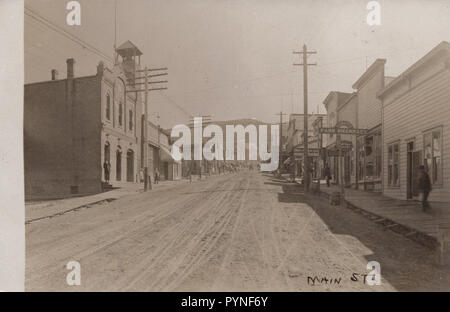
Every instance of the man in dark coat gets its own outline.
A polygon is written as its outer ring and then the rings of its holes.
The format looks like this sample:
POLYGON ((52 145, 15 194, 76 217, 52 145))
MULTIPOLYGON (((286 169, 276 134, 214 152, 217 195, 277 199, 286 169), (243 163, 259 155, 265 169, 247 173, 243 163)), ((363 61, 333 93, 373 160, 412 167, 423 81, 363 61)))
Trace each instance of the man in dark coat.
POLYGON ((104 175, 106 183, 107 182, 109 182, 110 178, 110 165, 109 161, 105 161, 103 165, 104 171, 104 175))
POLYGON ((418 185, 418 189, 422 191, 422 207, 424 211, 428 209, 430 207, 428 201, 428 196, 432 189, 431 184, 430 178, 423 165, 422 164, 419 168, 418 185))

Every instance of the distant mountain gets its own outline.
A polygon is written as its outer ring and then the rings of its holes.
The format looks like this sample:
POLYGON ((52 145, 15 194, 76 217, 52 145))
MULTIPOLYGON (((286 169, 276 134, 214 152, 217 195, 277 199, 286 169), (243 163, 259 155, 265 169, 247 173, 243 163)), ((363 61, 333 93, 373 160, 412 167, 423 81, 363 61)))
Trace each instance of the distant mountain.
POLYGON ((247 118, 243 118, 241 119, 230 120, 224 121, 212 121, 211 123, 219 125, 219 124, 234 125, 242 125, 244 126, 252 124, 255 125, 270 125, 271 123, 264 122, 256 119, 247 118))

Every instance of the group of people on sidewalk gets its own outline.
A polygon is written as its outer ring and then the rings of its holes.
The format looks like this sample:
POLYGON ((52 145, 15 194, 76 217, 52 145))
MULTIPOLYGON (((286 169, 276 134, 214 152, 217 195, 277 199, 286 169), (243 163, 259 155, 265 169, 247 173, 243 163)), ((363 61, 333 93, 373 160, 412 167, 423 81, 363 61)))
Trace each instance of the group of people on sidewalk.
MULTIPOLYGON (((422 193, 422 207, 423 211, 427 211, 430 207, 428 200, 429 195, 432 189, 431 181, 430 178, 423 165, 419 166, 419 173, 416 182, 416 189, 422 193)), ((330 167, 326 163, 323 171, 323 175, 326 180, 327 187, 330 187, 331 173, 330 167)))
MULTIPOLYGON (((109 183, 110 179, 110 173, 111 165, 109 161, 105 161, 103 165, 104 175, 105 182, 109 183)), ((156 167, 154 174, 154 183, 157 184, 160 182, 160 174, 158 169, 156 167)), ((149 178, 150 181, 150 175, 148 178, 149 178)))

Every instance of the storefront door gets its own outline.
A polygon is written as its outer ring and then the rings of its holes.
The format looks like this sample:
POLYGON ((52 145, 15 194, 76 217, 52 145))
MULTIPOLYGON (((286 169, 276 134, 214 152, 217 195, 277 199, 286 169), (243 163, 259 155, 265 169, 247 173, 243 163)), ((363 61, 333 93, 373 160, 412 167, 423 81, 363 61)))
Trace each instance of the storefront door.
POLYGON ((134 153, 132 150, 128 150, 127 155, 127 182, 133 182, 134 180, 134 153))
POLYGON ((414 151, 415 146, 413 141, 407 143, 407 170, 406 174, 407 182, 407 199, 411 199, 416 196, 418 196, 417 183, 416 184, 419 170, 419 166, 421 165, 422 151, 414 151))

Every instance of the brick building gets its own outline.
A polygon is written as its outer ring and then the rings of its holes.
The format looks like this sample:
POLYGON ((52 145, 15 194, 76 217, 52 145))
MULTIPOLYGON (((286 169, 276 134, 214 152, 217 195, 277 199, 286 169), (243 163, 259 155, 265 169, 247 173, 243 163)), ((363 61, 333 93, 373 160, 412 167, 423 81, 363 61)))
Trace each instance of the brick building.
POLYGON ((142 102, 137 92, 126 92, 133 89, 135 71, 139 66, 141 51, 128 41, 116 50, 121 59, 111 70, 99 62, 96 75, 81 77, 75 77, 75 60, 67 59, 67 78, 57 80, 57 72, 52 70, 52 80, 24 85, 24 147, 25 169, 25 193, 27 199, 40 198, 58 198, 76 195, 91 194, 101 192, 105 181, 105 171, 103 167, 106 161, 110 163, 110 173, 109 182, 114 186, 139 182, 140 158, 140 138, 142 102))

